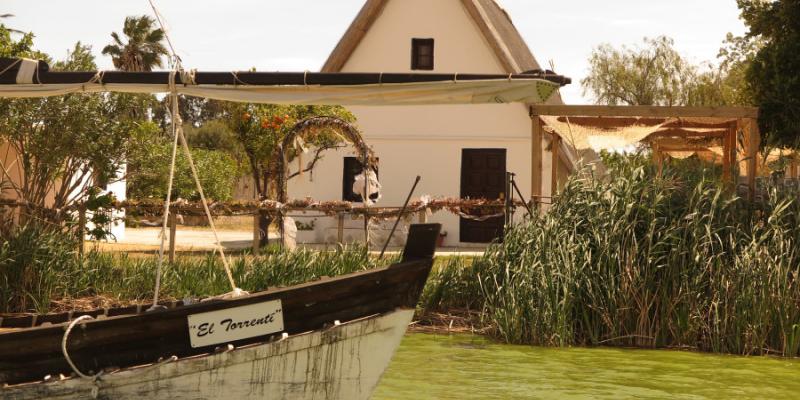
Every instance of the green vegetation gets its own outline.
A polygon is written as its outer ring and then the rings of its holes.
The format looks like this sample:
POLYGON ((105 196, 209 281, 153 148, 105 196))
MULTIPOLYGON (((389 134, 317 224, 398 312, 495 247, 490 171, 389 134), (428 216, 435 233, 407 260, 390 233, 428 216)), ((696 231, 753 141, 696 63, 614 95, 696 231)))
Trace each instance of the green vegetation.
POLYGON ((787 146, 797 148, 800 144, 800 77, 800 1, 792 0, 763 1, 758 0, 737 0, 742 13, 742 18, 750 29, 744 41, 762 43, 746 71, 746 77, 756 103, 760 108, 759 124, 766 137, 764 141, 766 145, 780 147, 787 146))
POLYGON ((686 347, 708 351, 747 354, 775 353, 795 357, 800 347, 800 254, 797 250, 800 239, 800 204, 794 191, 770 189, 758 204, 748 204, 702 174, 689 178, 668 167, 661 179, 645 160, 634 159, 612 165, 610 180, 586 176, 572 178, 551 211, 511 230, 502 244, 493 244, 483 257, 470 261, 453 259, 433 275, 423 304, 427 309, 468 308, 482 311, 483 321, 493 335, 507 342, 543 345, 615 345, 655 347, 686 347))
MULTIPOLYGON (((123 304, 134 301, 147 301, 152 298, 157 260, 155 256, 132 257, 122 254, 91 252, 82 257, 77 254, 75 242, 61 233, 30 224, 4 234, 9 239, 0 246, 0 313, 15 312, 49 312, 54 302, 69 303, 71 299, 101 297, 123 304)), ((247 291, 264 290, 269 287, 286 286, 315 280, 325 276, 334 276, 372 268, 376 262, 363 247, 343 247, 331 252, 320 252, 309 250, 286 251, 275 248, 267 248, 258 256, 243 255, 232 259, 232 271, 238 286, 247 291)), ((230 288, 219 258, 210 254, 203 257, 193 256, 179 257, 173 265, 165 264, 161 284, 161 297, 180 299, 187 297, 225 294, 230 288)), ((391 263, 394 259, 386 258, 380 264, 391 263)))

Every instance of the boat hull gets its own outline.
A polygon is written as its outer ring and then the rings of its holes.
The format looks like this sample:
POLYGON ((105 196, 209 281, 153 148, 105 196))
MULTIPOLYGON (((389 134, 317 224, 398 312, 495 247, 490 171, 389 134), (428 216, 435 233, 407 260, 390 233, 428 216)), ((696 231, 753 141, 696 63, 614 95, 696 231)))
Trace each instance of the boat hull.
POLYGON ((2 390, 3 398, 16 400, 39 399, 90 399, 94 389, 100 399, 223 399, 368 399, 375 388, 398 346, 415 312, 411 309, 398 309, 390 312, 353 321, 326 329, 295 335, 269 343, 254 344, 226 351, 146 366, 127 369, 104 375, 95 383, 88 379, 76 378, 11 386, 2 390))

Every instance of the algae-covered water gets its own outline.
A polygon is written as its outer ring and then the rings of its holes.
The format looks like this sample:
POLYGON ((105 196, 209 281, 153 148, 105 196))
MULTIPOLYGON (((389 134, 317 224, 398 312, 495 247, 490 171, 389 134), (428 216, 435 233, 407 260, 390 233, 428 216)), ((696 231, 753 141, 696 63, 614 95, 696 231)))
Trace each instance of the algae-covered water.
POLYGON ((800 360, 790 360, 767 357, 742 357, 667 350, 645 350, 598 348, 545 348, 497 344, 478 336, 413 334, 406 336, 372 399, 665 399, 800 399, 800 360))

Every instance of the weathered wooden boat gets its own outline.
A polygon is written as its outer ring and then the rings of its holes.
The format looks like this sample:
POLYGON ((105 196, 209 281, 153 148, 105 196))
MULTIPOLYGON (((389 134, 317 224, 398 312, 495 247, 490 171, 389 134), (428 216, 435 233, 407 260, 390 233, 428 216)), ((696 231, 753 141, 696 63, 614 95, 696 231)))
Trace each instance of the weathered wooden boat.
POLYGON ((435 244, 440 228, 439 224, 420 224, 411 227, 401 262, 387 267, 234 298, 172 304, 163 309, 150 311, 135 307, 9 318, 0 321, 0 395, 5 399, 67 399, 90 398, 121 399, 148 397, 178 399, 232 398, 243 399, 367 399, 374 389, 406 330, 432 265, 435 244))

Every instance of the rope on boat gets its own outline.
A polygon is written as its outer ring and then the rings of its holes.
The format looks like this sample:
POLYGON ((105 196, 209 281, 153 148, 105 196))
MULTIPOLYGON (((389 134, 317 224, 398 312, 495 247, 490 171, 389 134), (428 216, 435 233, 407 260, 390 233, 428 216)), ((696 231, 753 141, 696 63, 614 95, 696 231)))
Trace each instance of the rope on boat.
POLYGON ((167 194, 164 205, 160 243, 153 303, 149 311, 160 308, 158 302, 161 279, 161 273, 164 257, 164 251, 171 199, 171 195, 175 166, 177 149, 179 140, 190 167, 191 172, 198 191, 205 214, 214 235, 215 241, 228 279, 232 289, 227 295, 235 297, 249 294, 237 287, 232 275, 231 268, 214 223, 199 177, 195 164, 183 132, 181 119, 178 104, 179 98, 176 83, 176 75, 179 74, 184 85, 189 84, 194 84, 194 71, 185 71, 182 66, 180 58, 175 51, 159 12, 152 0, 148 0, 152 8, 170 47, 171 59, 170 63, 172 68, 169 77, 169 88, 171 104, 171 125, 173 136, 173 142, 167 194))
POLYGON ((79 323, 84 320, 90 319, 94 319, 94 317, 87 315, 83 315, 73 320, 73 321, 68 325, 62 338, 61 349, 65 359, 75 374, 82 378, 91 380, 93 385, 91 393, 92 399, 97 398, 99 390, 97 383, 97 381, 102 373, 102 370, 94 375, 87 375, 80 371, 74 363, 68 353, 67 346, 69 336, 73 328, 79 323))

